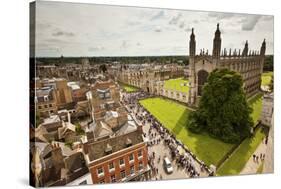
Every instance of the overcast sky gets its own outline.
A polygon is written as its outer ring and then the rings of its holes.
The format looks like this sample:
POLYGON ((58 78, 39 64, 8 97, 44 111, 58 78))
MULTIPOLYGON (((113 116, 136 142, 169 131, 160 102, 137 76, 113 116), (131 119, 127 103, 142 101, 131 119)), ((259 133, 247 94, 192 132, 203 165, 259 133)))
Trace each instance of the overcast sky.
POLYGON ((188 55, 188 45, 191 28, 194 27, 196 39, 197 54, 202 47, 212 52, 212 43, 217 23, 220 23, 220 27, 222 34, 222 48, 243 48, 245 41, 248 40, 250 49, 259 50, 262 42, 265 37, 267 44, 266 54, 273 54, 273 16, 224 13, 190 11, 163 9, 140 8, 71 3, 37 1, 36 18, 36 57, 49 56, 117 56, 168 55, 188 55))

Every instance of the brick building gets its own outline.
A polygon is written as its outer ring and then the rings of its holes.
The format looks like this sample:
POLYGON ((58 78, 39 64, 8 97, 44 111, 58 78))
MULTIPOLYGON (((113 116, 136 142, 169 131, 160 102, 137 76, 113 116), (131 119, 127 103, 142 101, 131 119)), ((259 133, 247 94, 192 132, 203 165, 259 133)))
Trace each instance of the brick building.
POLYGON ((84 144, 84 151, 89 170, 91 174, 93 183, 95 184, 100 183, 107 183, 122 182, 134 180, 143 180, 148 178, 148 173, 150 169, 148 165, 148 152, 146 143, 144 138, 142 134, 142 128, 140 125, 137 130, 123 135, 107 139, 95 141, 91 140, 84 144))

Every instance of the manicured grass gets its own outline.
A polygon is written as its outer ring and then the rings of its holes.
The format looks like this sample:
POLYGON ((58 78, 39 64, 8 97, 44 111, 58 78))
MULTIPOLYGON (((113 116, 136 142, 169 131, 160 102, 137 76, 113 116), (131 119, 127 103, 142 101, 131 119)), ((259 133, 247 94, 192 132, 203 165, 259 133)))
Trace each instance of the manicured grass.
POLYGON ((217 174, 225 176, 226 175, 236 175, 240 173, 244 167, 245 165, 252 156, 256 149, 262 141, 265 136, 264 131, 263 133, 262 128, 259 128, 256 132, 253 137, 245 139, 237 149, 233 153, 228 160, 226 160, 222 166, 218 169, 217 174))
POLYGON ((122 83, 119 83, 122 88, 127 92, 129 93, 138 91, 138 88, 137 88, 133 86, 122 83))
POLYGON ((256 126, 256 124, 260 118, 262 110, 262 94, 259 94, 249 100, 249 103, 250 105, 253 109, 253 111, 251 115, 255 124, 256 126))
POLYGON ((262 74, 262 84, 260 85, 264 86, 269 85, 271 81, 272 75, 273 77, 273 72, 266 72, 262 74))
POLYGON ((176 90, 182 92, 186 92, 186 94, 189 90, 189 86, 188 85, 189 81, 186 79, 180 78, 176 78, 178 79, 170 79, 165 81, 164 86, 165 89, 171 89, 176 90))
POLYGON ((143 106, 152 114, 168 129, 182 142, 200 159, 204 161, 208 165, 212 164, 217 165, 221 159, 233 146, 233 144, 228 144, 221 141, 217 139, 210 137, 207 133, 201 134, 195 134, 189 131, 186 127, 188 119, 188 115, 191 111, 185 106, 178 103, 174 101, 169 100, 160 98, 151 98, 145 99, 140 101, 141 105, 143 106))

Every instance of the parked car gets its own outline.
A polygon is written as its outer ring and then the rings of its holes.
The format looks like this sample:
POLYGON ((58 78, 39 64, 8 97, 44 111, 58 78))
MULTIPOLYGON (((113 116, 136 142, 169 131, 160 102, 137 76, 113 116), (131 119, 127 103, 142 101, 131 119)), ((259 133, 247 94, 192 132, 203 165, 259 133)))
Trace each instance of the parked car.
POLYGON ((164 171, 165 169, 166 173, 171 174, 173 171, 173 167, 171 163, 171 162, 168 157, 165 157, 163 161, 164 171))

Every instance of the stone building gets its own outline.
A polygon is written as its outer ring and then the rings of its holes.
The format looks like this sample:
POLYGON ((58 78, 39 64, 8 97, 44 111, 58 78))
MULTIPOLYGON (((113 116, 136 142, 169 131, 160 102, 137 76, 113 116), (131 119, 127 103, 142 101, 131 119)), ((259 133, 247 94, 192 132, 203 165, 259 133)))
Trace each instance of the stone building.
POLYGON ((159 66, 155 65, 151 65, 148 67, 139 68, 122 70, 118 77, 118 80, 123 83, 127 84, 140 88, 145 91, 152 94, 158 94, 159 92, 159 88, 158 84, 160 80, 161 81, 167 80, 173 78, 183 77, 184 73, 183 66, 181 66, 174 64, 169 64, 171 65, 159 66))
MULTIPOLYGON (((36 97, 38 101, 38 106, 40 105, 39 102, 39 98, 43 97, 44 102, 49 102, 51 98, 52 99, 52 106, 48 107, 50 108, 55 107, 58 109, 62 109, 66 107, 73 102, 72 96, 72 92, 71 88, 67 84, 67 80, 63 78, 56 78, 52 79, 43 79, 41 80, 37 79, 36 82, 36 97), (53 105, 54 103, 55 105, 54 107, 53 105)), ((50 111, 50 113, 54 113, 51 110, 50 111)))
POLYGON ((195 106, 198 102, 198 100, 202 94, 202 89, 204 85, 207 80, 209 74, 215 69, 221 69, 226 68, 240 73, 243 79, 244 83, 244 89, 248 97, 255 95, 260 89, 261 81, 261 75, 263 71, 263 67, 264 63, 266 46, 265 39, 263 42, 259 52, 253 50, 249 51, 248 45, 248 41, 246 41, 243 51, 237 50, 235 48, 233 52, 231 52, 231 48, 228 52, 224 47, 223 51, 221 45, 222 42, 220 28, 219 30, 219 23, 215 32, 215 36, 213 42, 213 50, 212 54, 207 53, 209 51, 201 50, 199 56, 196 52, 196 42, 193 28, 190 36, 189 47, 189 76, 190 86, 188 103, 195 106))
POLYGON ((269 126, 271 126, 272 119, 274 110, 274 97, 273 93, 269 93, 271 94, 265 94, 263 97, 262 109, 261 120, 262 124, 269 126))
POLYGON ((128 121, 127 117, 127 113, 124 106, 120 104, 120 96, 118 86, 112 80, 108 80, 104 81, 98 80, 91 88, 91 97, 90 101, 92 112, 92 117, 94 122, 98 127, 107 126, 114 130, 118 128, 119 126, 123 125, 128 121))

